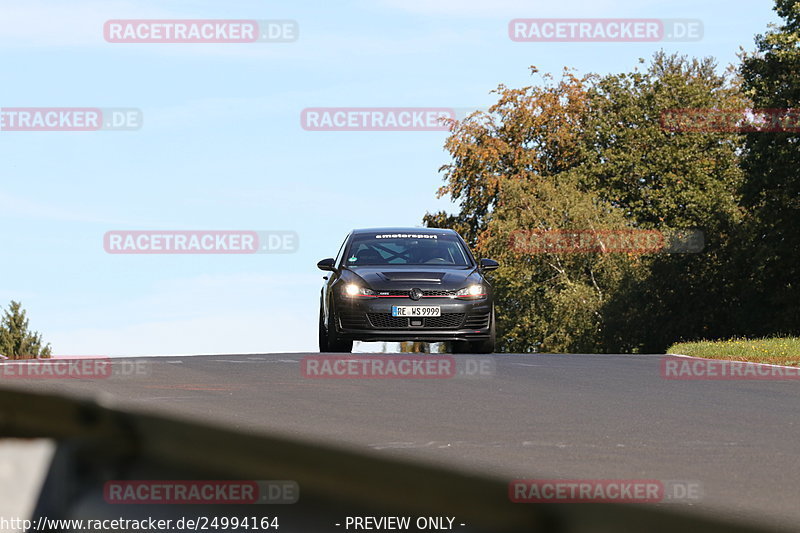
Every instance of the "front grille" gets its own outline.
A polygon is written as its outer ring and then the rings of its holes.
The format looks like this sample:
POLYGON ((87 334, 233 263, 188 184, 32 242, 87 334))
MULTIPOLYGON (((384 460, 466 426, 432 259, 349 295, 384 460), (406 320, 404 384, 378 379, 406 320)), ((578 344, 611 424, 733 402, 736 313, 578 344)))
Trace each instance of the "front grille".
POLYGON ((423 290, 423 296, 430 297, 449 297, 455 295, 456 291, 436 290, 423 290))
POLYGON ((379 295, 398 296, 408 296, 409 292, 410 291, 404 290, 391 290, 387 291, 377 291, 379 295))
MULTIPOLYGON (((426 328, 435 328, 458 329, 464 320, 465 313, 444 313, 438 317, 427 317, 415 319, 416 320, 422 320, 422 326, 412 326, 415 328, 419 327, 426 328)), ((380 329, 388 329, 409 328, 409 318, 405 317, 394 317, 389 313, 368 313, 369 320, 373 327, 380 329)))
POLYGON ((465 315, 464 313, 445 313, 438 317, 425 317, 425 326, 431 328, 450 328, 452 329, 460 327, 465 315))
MULTIPOLYGON (((423 297, 450 297, 454 295, 456 291, 438 290, 423 290, 423 297)), ((409 290, 390 290, 386 291, 377 291, 379 295, 388 296, 393 296, 408 297, 410 292, 409 290)))
POLYGON ((405 328, 408 327, 408 319, 403 317, 394 317, 388 313, 369 313, 368 316, 373 327, 380 329, 405 328))

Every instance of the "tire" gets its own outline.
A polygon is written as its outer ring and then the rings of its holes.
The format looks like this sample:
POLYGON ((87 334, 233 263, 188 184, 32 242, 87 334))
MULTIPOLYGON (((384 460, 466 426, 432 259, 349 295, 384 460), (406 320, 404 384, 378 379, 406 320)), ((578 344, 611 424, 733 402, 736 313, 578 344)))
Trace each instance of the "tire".
POLYGON ((330 350, 328 348, 327 333, 325 326, 323 322, 323 311, 322 306, 320 301, 319 320, 319 326, 318 341, 319 349, 320 353, 328 352, 330 350))
POLYGON ((341 339, 336 335, 335 318, 334 314, 335 310, 331 305, 328 315, 327 324, 323 332, 322 321, 322 309, 320 309, 320 351, 323 352, 323 343, 325 349, 324 351, 336 353, 349 353, 352 351, 353 343, 352 339, 341 339))

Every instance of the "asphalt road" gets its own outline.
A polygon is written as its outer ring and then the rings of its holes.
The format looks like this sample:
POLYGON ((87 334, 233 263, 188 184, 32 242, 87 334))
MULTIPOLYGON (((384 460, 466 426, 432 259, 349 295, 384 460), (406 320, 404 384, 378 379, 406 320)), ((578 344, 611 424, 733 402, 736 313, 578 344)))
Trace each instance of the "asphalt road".
POLYGON ((796 530, 800 519, 798 484, 800 477, 800 398, 797 381, 674 381, 661 378, 658 355, 538 355, 455 356, 460 365, 484 360, 483 375, 443 379, 311 379, 301 376, 301 354, 252 354, 125 359, 138 365, 130 375, 91 380, 3 380, 7 386, 98 397, 128 409, 176 414, 240 429, 294 436, 357 447, 374 453, 408 457, 434 463, 464 466, 509 478, 652 479, 698 481, 703 488, 702 500, 691 506, 690 511, 796 530))

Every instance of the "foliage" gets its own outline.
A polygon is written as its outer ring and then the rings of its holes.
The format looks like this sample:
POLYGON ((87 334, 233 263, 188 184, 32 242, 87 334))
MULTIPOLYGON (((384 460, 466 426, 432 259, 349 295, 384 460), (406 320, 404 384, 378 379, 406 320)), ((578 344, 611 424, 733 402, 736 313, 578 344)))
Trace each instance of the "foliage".
MULTIPOLYGON (((742 189, 744 206, 753 214, 750 223, 751 235, 745 260, 751 272, 742 304, 751 311, 755 324, 753 333, 764 336, 773 332, 800 334, 800 265, 800 172, 800 130, 784 132, 753 132, 746 135, 742 165, 747 177, 742 189)), ((756 38, 756 52, 743 55, 740 69, 744 91, 757 108, 794 110, 794 124, 800 111, 800 3, 796 0, 776 0, 775 9, 783 20, 781 26, 771 26, 768 32, 756 38)))
POLYGON ((738 198, 743 179, 738 156, 743 137, 735 133, 686 133, 669 131, 661 125, 662 113, 671 109, 702 108, 737 109, 748 104, 733 74, 717 74, 714 62, 658 53, 643 72, 578 77, 566 69, 557 84, 545 75, 543 85, 511 89, 500 85, 497 104, 454 125, 445 146, 453 160, 442 168, 445 184, 438 192, 461 203, 458 214, 427 214, 426 225, 451 227, 461 232, 479 254, 500 260, 503 267, 494 274, 501 348, 507 351, 658 351, 684 335, 716 334, 731 327, 730 308, 719 303, 734 298, 730 284, 718 275, 727 268, 726 255, 735 244, 744 216, 738 198), (514 233, 533 230, 615 230, 622 228, 666 231, 695 227, 705 232, 707 245, 702 254, 576 253, 522 253, 512 245, 514 233), (708 300, 709 292, 721 300, 708 300))
POLYGON ((0 353, 11 359, 47 358, 51 357, 51 349, 49 344, 43 346, 41 334, 35 332, 29 332, 28 327, 29 322, 26 317, 26 313, 19 302, 12 301, 0 321, 0 353))

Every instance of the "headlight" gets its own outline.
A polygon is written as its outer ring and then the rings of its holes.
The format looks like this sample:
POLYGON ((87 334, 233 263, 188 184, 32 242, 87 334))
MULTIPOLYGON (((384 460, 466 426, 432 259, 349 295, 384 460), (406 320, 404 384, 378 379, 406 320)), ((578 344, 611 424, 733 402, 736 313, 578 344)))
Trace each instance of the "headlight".
POLYGON ((455 296, 459 298, 477 299, 486 296, 486 291, 483 285, 473 285, 463 288, 456 292, 455 296))
POLYGON ((362 287, 353 283, 345 285, 343 292, 345 296, 353 298, 360 297, 375 297, 377 296, 375 292, 368 288, 362 287))

